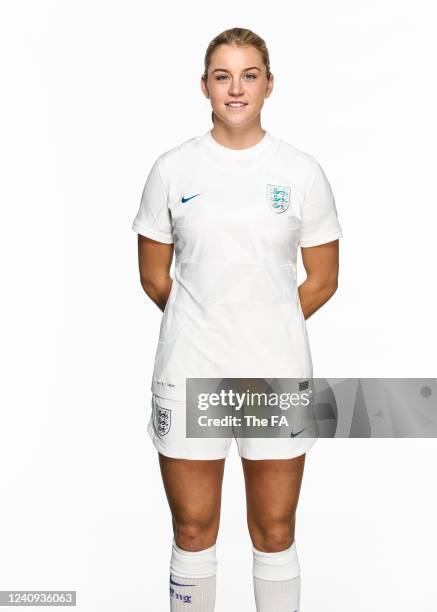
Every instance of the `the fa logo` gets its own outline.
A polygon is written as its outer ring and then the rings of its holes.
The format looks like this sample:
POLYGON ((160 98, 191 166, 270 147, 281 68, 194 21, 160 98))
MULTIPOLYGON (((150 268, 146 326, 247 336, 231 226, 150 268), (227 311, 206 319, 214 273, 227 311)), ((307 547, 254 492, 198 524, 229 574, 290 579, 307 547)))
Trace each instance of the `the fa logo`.
POLYGON ((157 435, 162 436, 166 435, 169 431, 171 426, 171 410, 162 407, 157 404, 155 399, 153 406, 153 423, 155 431, 157 435))
POLYGON ((269 207, 276 213, 282 213, 286 211, 289 207, 291 187, 289 186, 267 184, 267 200, 269 207))

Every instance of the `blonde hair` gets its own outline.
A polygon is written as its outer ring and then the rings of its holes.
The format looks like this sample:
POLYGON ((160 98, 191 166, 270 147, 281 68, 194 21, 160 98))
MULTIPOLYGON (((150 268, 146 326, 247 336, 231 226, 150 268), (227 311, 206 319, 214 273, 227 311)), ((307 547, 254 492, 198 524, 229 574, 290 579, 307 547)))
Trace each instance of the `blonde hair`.
MULTIPOLYGON (((252 31, 248 29, 235 27, 224 31, 217 35, 209 44, 206 51, 204 59, 204 71, 202 78, 206 84, 208 76, 208 71, 212 54, 216 48, 223 44, 242 46, 252 46, 258 50, 261 54, 263 62, 266 68, 266 75, 269 79, 271 75, 269 53, 265 42, 262 38, 252 31)), ((212 112, 212 122, 214 122, 214 112, 212 112)))

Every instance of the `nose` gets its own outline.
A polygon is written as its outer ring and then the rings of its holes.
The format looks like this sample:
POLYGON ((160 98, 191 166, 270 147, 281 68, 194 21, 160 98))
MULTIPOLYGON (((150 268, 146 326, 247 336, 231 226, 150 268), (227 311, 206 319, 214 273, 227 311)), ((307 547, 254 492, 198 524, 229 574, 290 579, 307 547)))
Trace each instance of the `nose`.
POLYGON ((243 93, 241 81, 242 80, 238 77, 234 78, 232 78, 229 90, 229 93, 233 95, 238 95, 243 93))

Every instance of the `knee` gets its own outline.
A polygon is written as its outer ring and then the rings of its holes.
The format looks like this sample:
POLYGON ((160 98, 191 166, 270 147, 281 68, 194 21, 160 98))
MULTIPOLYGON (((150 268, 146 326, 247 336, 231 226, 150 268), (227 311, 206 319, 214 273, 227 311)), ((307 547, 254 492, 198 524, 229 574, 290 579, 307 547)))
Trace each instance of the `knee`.
POLYGON ((184 550, 194 552, 203 550, 210 547, 216 543, 218 527, 217 520, 211 519, 196 520, 190 519, 174 519, 174 538, 178 547, 184 550))
POLYGON ((278 552, 290 547, 294 541, 294 524, 289 521, 277 521, 272 523, 253 526, 250 529, 250 533, 253 546, 258 550, 264 552, 278 552))

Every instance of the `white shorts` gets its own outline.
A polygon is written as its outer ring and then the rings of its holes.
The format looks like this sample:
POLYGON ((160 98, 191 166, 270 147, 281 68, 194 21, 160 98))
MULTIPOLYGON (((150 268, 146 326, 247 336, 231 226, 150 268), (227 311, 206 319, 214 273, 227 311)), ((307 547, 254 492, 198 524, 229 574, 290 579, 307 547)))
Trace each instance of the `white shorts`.
MULTIPOLYGON (((233 438, 218 437, 200 438, 186 438, 186 421, 185 402, 161 397, 152 393, 151 410, 147 431, 157 451, 168 457, 198 460, 211 459, 227 458, 233 438), (160 411, 159 418, 157 412, 159 408, 164 409, 160 411), (158 422, 162 422, 160 426, 156 426, 158 422)), ((235 437, 239 456, 248 459, 290 459, 303 454, 311 448, 318 438, 239 438, 235 437)))

